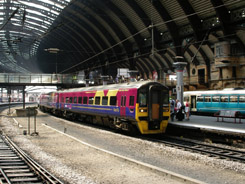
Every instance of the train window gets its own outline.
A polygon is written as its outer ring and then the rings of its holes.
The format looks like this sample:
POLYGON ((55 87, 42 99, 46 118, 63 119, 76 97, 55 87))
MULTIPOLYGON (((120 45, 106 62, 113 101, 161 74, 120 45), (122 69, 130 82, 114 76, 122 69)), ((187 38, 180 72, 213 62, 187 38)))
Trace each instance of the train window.
POLYGON ((228 102, 228 96, 221 96, 221 102, 228 102))
POLYGON ((134 106, 134 96, 130 96, 129 106, 134 106))
POLYGON ((197 102, 203 102, 203 96, 198 96, 197 98, 197 102))
POLYGON ((138 100, 140 108, 141 107, 146 107, 147 105, 147 97, 146 90, 143 90, 139 91, 139 96, 138 100))
POLYGON ((124 101, 123 106, 126 106, 126 96, 124 96, 124 101))
POLYGON ((121 96, 121 106, 126 106, 126 96, 121 96))
POLYGON ((184 102, 189 101, 189 96, 185 96, 184 98, 184 102))
POLYGON ((238 96, 230 96, 230 102, 238 102, 238 96))
POLYGON ((108 105, 108 97, 107 96, 103 96, 102 99, 102 105, 108 105))
POLYGON ((93 104, 94 97, 89 97, 89 104, 93 104))
POLYGON ((167 90, 163 90, 163 105, 166 106, 167 105, 168 107, 169 102, 169 98, 168 91, 167 90))
POLYGON ((77 103, 77 97, 74 97, 74 103, 77 103))
POLYGON ((78 103, 81 104, 82 104, 82 97, 78 97, 78 103))
POLYGON ((88 98, 89 97, 83 97, 83 104, 87 104, 88 98))
POLYGON ((153 91, 152 94, 152 104, 158 104, 159 102, 158 103, 159 98, 159 94, 158 91, 153 91))
POLYGON ((72 103, 73 103, 73 97, 70 97, 70 98, 69 102, 72 103))
POLYGON ((116 106, 117 98, 116 96, 111 96, 110 99, 110 105, 115 106, 116 106))
POLYGON ((100 105, 100 97, 95 97, 95 105, 100 105))
POLYGON ((121 96, 121 106, 123 106, 123 96, 121 96))
POLYGON ((205 102, 211 102, 211 96, 205 96, 204 99, 205 102))
POLYGON ((219 102, 220 100, 220 96, 213 96, 212 98, 212 102, 219 102))
POLYGON ((245 95, 240 95, 239 99, 239 103, 245 103, 245 95))
POLYGON ((69 103, 69 97, 66 97, 66 103, 69 103))

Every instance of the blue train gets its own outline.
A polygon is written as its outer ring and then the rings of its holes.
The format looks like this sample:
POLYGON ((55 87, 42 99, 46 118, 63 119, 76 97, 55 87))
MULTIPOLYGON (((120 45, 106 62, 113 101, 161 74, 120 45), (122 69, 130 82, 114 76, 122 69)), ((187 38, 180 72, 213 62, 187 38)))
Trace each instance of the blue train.
POLYGON ((240 90, 232 89, 223 89, 225 90, 220 90, 200 91, 192 91, 184 92, 184 102, 189 101, 191 112, 200 114, 205 113, 213 114, 219 111, 220 110, 234 110, 239 111, 243 114, 245 114, 245 90, 239 89, 240 90))

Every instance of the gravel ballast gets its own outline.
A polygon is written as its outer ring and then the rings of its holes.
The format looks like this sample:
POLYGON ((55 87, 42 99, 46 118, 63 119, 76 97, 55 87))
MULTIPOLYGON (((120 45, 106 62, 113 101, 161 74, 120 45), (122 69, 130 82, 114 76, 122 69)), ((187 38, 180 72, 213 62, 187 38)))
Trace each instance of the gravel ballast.
POLYGON ((165 169, 208 183, 244 183, 245 179, 245 164, 229 161, 211 158, 198 154, 188 152, 164 146, 164 145, 134 138, 127 136, 74 123, 39 112, 37 119, 37 126, 38 136, 27 136, 23 135, 23 130, 26 130, 27 124, 27 117, 14 117, 22 127, 18 127, 12 117, 2 116, 1 121, 1 127, 6 134, 10 136, 12 140, 31 155, 35 159, 55 175, 67 183, 176 183, 176 181, 170 179, 162 176, 149 170, 116 158, 87 146, 65 135, 47 127, 49 126, 62 131, 66 130, 66 134, 76 138, 87 143, 115 153, 165 169), (47 126, 41 125, 46 124, 47 126))

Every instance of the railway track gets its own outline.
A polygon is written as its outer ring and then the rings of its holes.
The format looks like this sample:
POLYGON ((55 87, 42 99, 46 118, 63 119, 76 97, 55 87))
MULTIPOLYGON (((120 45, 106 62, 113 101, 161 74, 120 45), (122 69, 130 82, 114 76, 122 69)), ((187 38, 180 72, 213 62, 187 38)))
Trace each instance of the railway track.
POLYGON ((62 184, 62 182, 52 175, 38 164, 38 163, 33 160, 7 137, 1 134, 0 137, 0 183, 3 184, 8 183, 6 184, 23 183, 40 183, 62 184))
POLYGON ((223 159, 245 163, 245 152, 243 151, 236 150, 207 144, 199 142, 200 141, 181 139, 183 138, 179 138, 168 136, 164 136, 163 140, 152 138, 146 138, 147 140, 155 142, 162 143, 168 146, 173 147, 180 149, 182 149, 193 152, 198 153, 204 154, 210 156, 208 157, 213 157, 221 159, 223 159))

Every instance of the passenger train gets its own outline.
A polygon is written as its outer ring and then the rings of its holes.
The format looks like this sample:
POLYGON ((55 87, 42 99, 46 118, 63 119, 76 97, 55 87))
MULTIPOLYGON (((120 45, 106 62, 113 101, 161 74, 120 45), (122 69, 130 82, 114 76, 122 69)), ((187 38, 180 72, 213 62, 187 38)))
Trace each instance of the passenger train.
POLYGON ((167 87, 157 82, 145 81, 135 82, 108 85, 87 87, 70 89, 44 94, 41 95, 39 101, 39 108, 43 111, 48 112, 71 119, 77 118, 92 123, 105 125, 111 127, 128 131, 138 130, 142 134, 156 134, 165 132, 170 114, 169 105, 169 92, 167 87))
POLYGON ((220 90, 200 91, 192 91, 184 92, 184 101, 185 103, 187 99, 188 100, 190 105, 191 111, 193 113, 197 113, 201 114, 204 113, 213 114, 219 111, 220 110, 234 110, 239 111, 242 113, 240 114, 245 114, 245 90, 239 89, 238 90, 234 89, 223 89, 225 90, 220 90))

